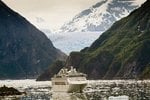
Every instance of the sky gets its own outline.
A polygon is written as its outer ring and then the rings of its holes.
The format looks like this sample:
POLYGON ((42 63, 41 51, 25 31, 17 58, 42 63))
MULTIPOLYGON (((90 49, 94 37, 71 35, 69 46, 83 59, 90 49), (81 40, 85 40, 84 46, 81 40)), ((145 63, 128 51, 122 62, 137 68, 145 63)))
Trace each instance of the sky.
POLYGON ((51 31, 56 30, 66 22, 73 18, 74 16, 83 10, 90 7, 94 4, 101 0, 3 0, 8 6, 14 10, 19 13, 26 18, 32 23, 38 27, 43 28, 50 28, 51 31))

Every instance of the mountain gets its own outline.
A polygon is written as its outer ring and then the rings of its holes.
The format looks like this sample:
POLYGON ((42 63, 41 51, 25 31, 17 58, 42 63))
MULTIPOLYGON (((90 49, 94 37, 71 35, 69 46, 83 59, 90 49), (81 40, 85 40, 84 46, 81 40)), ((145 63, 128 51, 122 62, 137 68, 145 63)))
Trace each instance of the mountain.
POLYGON ((40 31, 29 22, 23 17, 17 13, 12 10, 7 6, 0 0, 0 79, 7 79, 26 78, 34 78, 42 72, 53 62, 58 59, 64 60, 67 56, 59 50, 55 48, 50 40, 45 36, 43 32, 40 31))
POLYGON ((84 49, 79 52, 72 52, 68 58, 66 66, 70 66, 71 65, 75 66, 78 70, 87 74, 89 79, 125 79, 140 78, 144 78, 142 79, 149 78, 150 80, 150 72, 149 74, 150 69, 149 64, 150 66, 150 0, 147 0, 141 7, 135 10, 128 16, 114 23, 112 27, 101 35, 91 46, 84 49))
POLYGON ((76 15, 73 19, 68 22, 67 22, 63 25, 62 26, 59 31, 60 33, 71 32, 83 32, 96 31, 100 31, 104 32, 105 31, 109 28, 110 28, 113 23, 118 20, 126 16, 132 11, 141 5, 141 3, 145 3, 143 2, 146 0, 142 0, 142 2, 140 0, 100 0, 98 3, 76 15))
POLYGON ((64 52, 69 55, 70 52, 75 51, 79 51, 84 48, 91 45, 99 36, 102 32, 107 29, 117 20, 127 15, 134 9, 138 7, 144 1, 138 0, 99 0, 99 2, 95 5, 94 5, 89 8, 91 10, 87 10, 83 11, 74 17, 73 20, 70 21, 70 24, 67 23, 62 26, 62 27, 66 27, 64 29, 60 29, 60 31, 58 32, 48 30, 52 28, 48 27, 48 23, 41 17, 35 17, 34 21, 33 21, 35 25, 39 27, 39 29, 47 35, 50 39, 54 45, 54 46, 58 48, 64 52), (88 25, 90 25, 89 29, 87 30, 88 25), (94 26, 95 24, 100 26, 94 26), (92 29, 93 26, 96 29, 92 29), (90 11, 88 14, 87 11, 90 11), (104 19, 104 20, 101 19, 105 18, 104 19), (96 16, 98 17, 93 17, 96 16), (85 26, 87 27, 82 27, 85 26), (103 30, 98 30, 101 29, 103 30), (71 31, 74 30, 76 31, 71 31))
POLYGON ((131 79, 135 78, 142 79, 150 79, 150 26, 150 11, 149 13, 150 7, 150 0, 147 0, 141 7, 135 10, 128 16, 114 23, 112 27, 101 35, 90 47, 87 47, 79 52, 72 52, 65 63, 65 65, 61 65, 61 67, 55 69, 56 73, 52 73, 52 69, 56 66, 55 62, 52 66, 50 66, 48 70, 39 77, 38 80, 46 79, 50 79, 54 74, 56 74, 58 70, 65 66, 73 66, 77 68, 77 70, 86 73, 88 78, 91 79, 131 79), (51 76, 46 76, 49 74, 51 76))

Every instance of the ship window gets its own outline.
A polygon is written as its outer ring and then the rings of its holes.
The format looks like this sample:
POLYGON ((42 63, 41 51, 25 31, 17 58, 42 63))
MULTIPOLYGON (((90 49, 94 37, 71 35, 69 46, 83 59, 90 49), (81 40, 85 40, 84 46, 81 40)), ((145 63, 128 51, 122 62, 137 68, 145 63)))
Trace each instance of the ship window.
POLYGON ((65 82, 55 82, 55 85, 66 85, 65 82))
POLYGON ((61 78, 61 76, 56 76, 57 78, 61 78))

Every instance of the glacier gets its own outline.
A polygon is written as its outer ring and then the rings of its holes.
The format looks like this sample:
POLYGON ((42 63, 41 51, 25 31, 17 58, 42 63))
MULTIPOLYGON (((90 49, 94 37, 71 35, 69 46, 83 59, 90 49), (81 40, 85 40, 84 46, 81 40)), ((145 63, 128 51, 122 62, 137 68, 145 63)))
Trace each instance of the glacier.
POLYGON ((70 52, 75 51, 79 51, 85 47, 87 47, 91 45, 101 34, 103 32, 70 32, 66 33, 52 33, 48 35, 48 36, 54 45, 54 46, 58 48, 64 52, 65 52, 68 56, 70 52))

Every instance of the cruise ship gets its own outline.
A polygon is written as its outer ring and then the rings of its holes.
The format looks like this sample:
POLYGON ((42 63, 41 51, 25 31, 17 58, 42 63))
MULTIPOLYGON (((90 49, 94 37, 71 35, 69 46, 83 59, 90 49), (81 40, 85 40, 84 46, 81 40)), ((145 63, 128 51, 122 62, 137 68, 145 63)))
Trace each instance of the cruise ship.
POLYGON ((53 92, 65 92, 69 93, 78 92, 82 92, 82 91, 87 84, 86 75, 87 74, 80 73, 76 71, 76 69, 71 66, 70 70, 69 70, 66 68, 61 69, 58 74, 54 75, 55 76, 51 79, 52 83, 52 88, 53 92))

